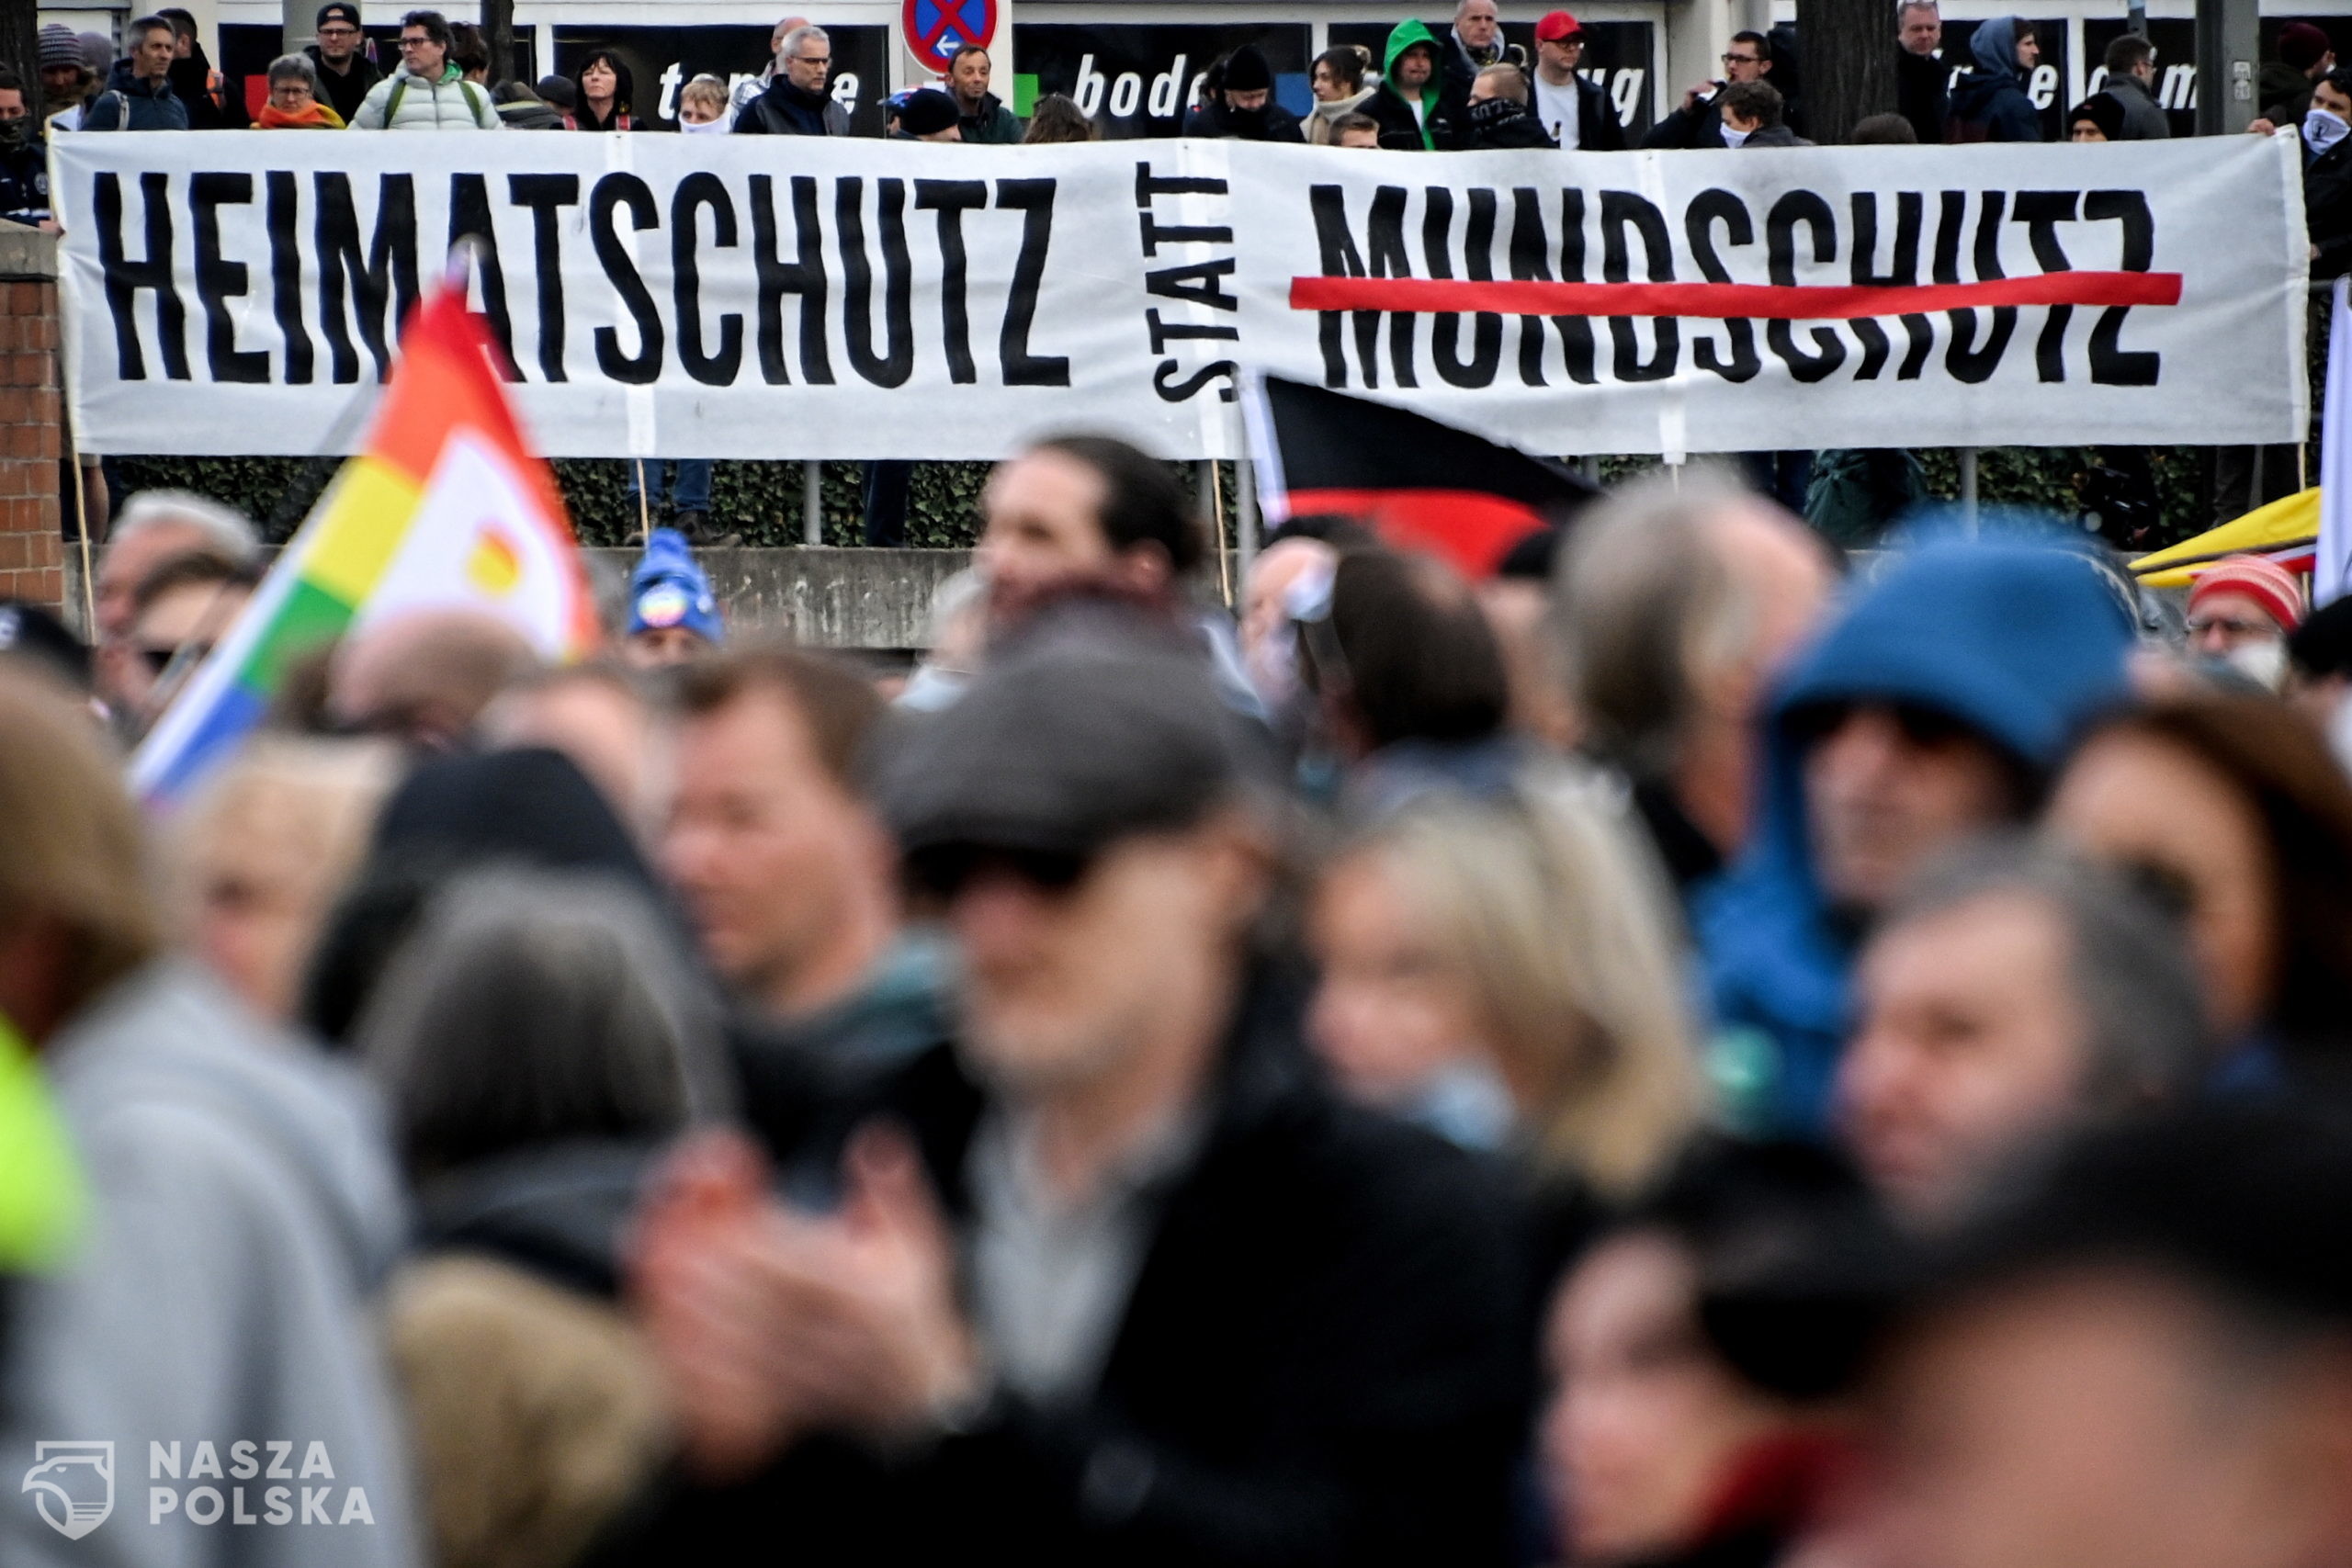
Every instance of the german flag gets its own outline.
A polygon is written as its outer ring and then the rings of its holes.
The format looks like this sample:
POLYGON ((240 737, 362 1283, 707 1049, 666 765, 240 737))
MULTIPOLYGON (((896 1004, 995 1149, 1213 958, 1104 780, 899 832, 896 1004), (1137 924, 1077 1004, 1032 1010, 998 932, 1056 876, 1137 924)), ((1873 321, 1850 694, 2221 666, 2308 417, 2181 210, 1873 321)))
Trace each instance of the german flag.
POLYGON ((1263 513, 1272 524, 1319 513, 1359 518, 1393 546, 1438 553, 1473 579, 1490 576, 1510 547, 1538 527, 1563 523, 1599 495, 1598 488, 1558 462, 1527 455, 1403 409, 1271 376, 1250 386, 1247 409, 1263 513))

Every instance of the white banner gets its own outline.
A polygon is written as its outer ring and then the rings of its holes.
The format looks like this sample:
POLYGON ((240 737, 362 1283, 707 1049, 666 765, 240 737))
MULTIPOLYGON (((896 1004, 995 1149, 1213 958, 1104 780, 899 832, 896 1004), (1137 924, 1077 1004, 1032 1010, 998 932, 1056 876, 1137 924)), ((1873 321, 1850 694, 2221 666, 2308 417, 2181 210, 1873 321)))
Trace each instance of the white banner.
POLYGON ((519 406, 551 456, 991 458, 1047 430, 1107 430, 1175 458, 1237 454, 1236 380, 1246 367, 1398 402, 1543 454, 1699 452, 1794 447, 2298 441, 2309 418, 2303 353, 2307 265, 2297 151, 2290 134, 2085 146, 1887 147, 1684 152, 1413 154, 1168 140, 1021 149, 820 139, 250 132, 53 137, 53 197, 66 232, 67 378, 78 440, 88 452, 308 455, 355 438, 348 412, 390 366, 400 316, 456 235, 481 235, 474 297, 512 350, 519 406))

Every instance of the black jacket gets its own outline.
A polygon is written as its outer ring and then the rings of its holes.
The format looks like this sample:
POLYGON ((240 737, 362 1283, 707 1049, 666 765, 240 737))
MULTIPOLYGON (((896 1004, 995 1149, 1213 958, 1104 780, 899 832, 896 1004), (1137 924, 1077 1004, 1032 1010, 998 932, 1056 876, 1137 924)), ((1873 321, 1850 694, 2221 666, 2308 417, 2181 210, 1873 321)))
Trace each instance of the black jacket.
POLYGON ((318 96, 338 113, 347 124, 353 120, 368 92, 383 78, 383 73, 363 54, 356 54, 348 73, 338 73, 325 64, 318 44, 313 43, 302 51, 312 60, 319 81, 318 96))
MULTIPOLYGON (((1502 1563, 1510 1554, 1512 1474, 1525 1435, 1532 1375, 1523 1267, 1524 1223, 1494 1171, 1425 1134, 1339 1101, 1316 1074, 1299 1040, 1296 1000, 1281 986, 1254 987, 1231 1032, 1204 1148, 1168 1190, 1095 1394, 1077 1408, 1048 1412, 1001 1394, 977 1421, 918 1451, 887 1459, 837 1438, 805 1440, 752 1481, 720 1492, 678 1493, 600 1562, 693 1562, 703 1568, 769 1562, 880 1568, 970 1560, 1053 1568, 1067 1564, 1396 1565, 1502 1563)), ((965 1169, 984 1098, 944 1048, 913 1061, 887 1099, 914 1135, 952 1221, 970 1223, 965 1169)))
POLYGON ((1702 97, 1687 108, 1678 108, 1655 125, 1641 140, 1642 148, 1688 149, 1725 147, 1718 103, 1721 94, 1720 86, 1715 93, 1702 97))
MULTIPOLYGON (((1465 102, 1481 64, 1473 61, 1466 48, 1449 28, 1436 36, 1441 46, 1442 75, 1448 96, 1465 102)), ((1498 36, 1495 58, 1486 63, 1516 65, 1524 73, 1531 68, 1526 50, 1498 36)))
POLYGON ((747 102, 737 114, 731 130, 738 134, 815 135, 841 136, 849 134, 849 115, 830 95, 805 91, 779 73, 760 95, 747 102))
POLYGON ((2319 251, 2311 260, 2311 276, 2315 280, 2332 279, 2352 268, 2352 137, 2346 137, 2317 158, 2307 158, 2302 180, 2309 240, 2319 251))
POLYGON ((1410 104, 1385 85, 1365 101, 1361 110, 1380 125, 1379 146, 1385 149, 1416 151, 1450 147, 1461 103, 1438 85, 1442 74, 1434 77, 1427 92, 1432 95, 1427 107, 1429 141, 1424 141, 1421 121, 1417 118, 1410 104))
POLYGON ((1498 98, 1465 105, 1454 126, 1456 148, 1477 151, 1535 149, 1556 150, 1558 145, 1527 107, 1511 100, 1498 98))
POLYGON ((1232 139, 1303 144, 1306 139, 1299 118, 1270 99, 1263 109, 1249 116, 1229 108, 1220 98, 1209 100, 1191 111, 1184 122, 1182 134, 1190 137, 1232 139))
POLYGON ((1951 66, 1939 56, 1919 56, 1897 46, 1897 111, 1909 123, 1921 144, 1940 144, 1944 139, 1949 113, 1948 83, 1951 66))

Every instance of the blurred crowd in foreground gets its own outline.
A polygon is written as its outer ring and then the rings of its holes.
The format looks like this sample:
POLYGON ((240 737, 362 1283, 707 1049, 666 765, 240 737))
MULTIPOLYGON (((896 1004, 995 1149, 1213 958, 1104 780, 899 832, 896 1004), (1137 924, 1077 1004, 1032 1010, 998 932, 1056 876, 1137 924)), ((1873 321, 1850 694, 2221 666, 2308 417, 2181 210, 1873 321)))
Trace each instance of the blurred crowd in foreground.
POLYGON ((614 615, 612 660, 547 669, 503 626, 459 611, 381 618, 290 671, 269 728, 176 814, 147 821, 122 786, 120 746, 154 720, 253 587, 256 546, 242 518, 181 495, 134 499, 101 559, 95 654, 25 607, 0 610, 0 1451, 31 1470, 0 1508, 0 1561, 16 1565, 554 1568, 676 1563, 1572 1564, 1586 1568, 2317 1568, 2352 1556, 2352 788, 2343 769, 2352 606, 2320 608, 2272 561, 2222 562, 2180 606, 2157 603, 2082 540, 2019 527, 1915 539, 1852 570, 1792 518, 1702 468, 1629 486, 1529 536, 1477 583, 1340 517, 1295 520, 1255 558, 1228 616, 1190 501, 1167 468, 1110 439, 1037 445, 993 475, 974 569, 942 590, 929 657, 900 677, 731 627, 684 539, 657 532, 614 615))

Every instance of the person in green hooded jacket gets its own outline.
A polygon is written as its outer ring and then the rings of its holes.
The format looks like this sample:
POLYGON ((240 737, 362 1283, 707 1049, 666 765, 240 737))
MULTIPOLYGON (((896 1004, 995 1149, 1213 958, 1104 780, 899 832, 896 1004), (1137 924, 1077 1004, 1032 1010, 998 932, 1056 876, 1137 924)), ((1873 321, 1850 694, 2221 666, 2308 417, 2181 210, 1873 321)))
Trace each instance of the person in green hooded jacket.
POLYGON ((1367 99, 1361 110, 1380 124, 1379 146, 1385 149, 1419 151, 1452 146, 1451 122, 1456 107, 1445 91, 1441 48, 1432 32, 1418 19, 1406 19, 1392 30, 1385 45, 1383 79, 1379 90, 1367 99))

